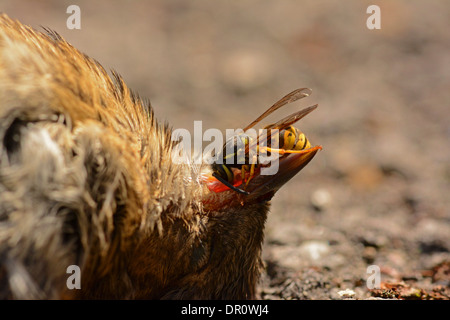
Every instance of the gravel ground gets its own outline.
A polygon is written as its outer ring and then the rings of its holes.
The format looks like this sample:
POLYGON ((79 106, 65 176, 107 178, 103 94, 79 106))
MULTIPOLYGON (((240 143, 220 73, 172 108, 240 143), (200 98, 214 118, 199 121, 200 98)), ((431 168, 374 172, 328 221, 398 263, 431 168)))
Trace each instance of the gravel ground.
POLYGON ((449 299, 450 295, 450 109, 450 3, 446 1, 375 1, 381 7, 381 30, 368 30, 366 9, 374 1, 205 1, 80 1, 24 1, 0 0, 0 10, 34 27, 46 26, 56 30, 77 48, 100 61, 106 67, 116 69, 141 96, 150 98, 159 119, 169 121, 173 127, 192 130, 194 120, 203 120, 203 128, 242 128, 285 94, 299 87, 313 88, 313 96, 277 111, 267 124, 308 105, 319 103, 319 108, 298 124, 314 144, 321 144, 324 148, 307 167, 276 195, 268 222, 264 250, 265 271, 259 289, 261 299, 449 299), (68 30, 66 8, 76 2, 81 8, 81 30, 68 30), (374 264, 381 273, 380 289, 368 290, 369 275, 367 268, 374 264))

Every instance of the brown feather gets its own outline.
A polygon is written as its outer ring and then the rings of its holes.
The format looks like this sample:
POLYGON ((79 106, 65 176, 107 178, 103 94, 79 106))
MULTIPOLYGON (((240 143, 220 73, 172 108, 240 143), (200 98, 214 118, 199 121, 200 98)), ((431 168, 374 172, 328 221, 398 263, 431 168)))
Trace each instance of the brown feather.
POLYGON ((49 30, 44 35, 1 14, 0 19, 0 298, 33 299, 115 298, 120 299, 235 299, 254 298, 261 267, 261 249, 264 227, 269 207, 267 200, 248 201, 230 191, 215 195, 199 182, 199 171, 190 165, 176 164, 172 161, 171 129, 156 122, 151 106, 130 90, 119 75, 113 71, 111 77, 100 64, 77 50, 56 33, 49 30), (69 290, 66 286, 68 265, 78 265, 81 269, 81 290, 69 290))

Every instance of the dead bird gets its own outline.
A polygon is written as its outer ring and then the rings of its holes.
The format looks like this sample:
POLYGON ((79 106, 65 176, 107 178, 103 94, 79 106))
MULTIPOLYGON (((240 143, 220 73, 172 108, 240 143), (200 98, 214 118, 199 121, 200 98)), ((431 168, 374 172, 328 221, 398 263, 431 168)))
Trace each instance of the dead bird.
MULTIPOLYGON (((173 143, 171 129, 155 120, 151 105, 129 89, 120 76, 113 71, 111 77, 98 62, 80 52, 53 31, 38 32, 2 14, 0 18, 0 299, 253 299, 262 266, 261 249, 270 200, 278 189, 306 165, 316 155, 317 149, 285 157, 277 174, 270 177, 254 173, 244 195, 229 189, 219 193, 209 189, 192 165, 175 163, 172 158, 173 143), (81 289, 69 289, 67 268, 72 265, 80 266, 81 274, 81 289)), ((206 167, 202 172, 212 177, 212 168, 206 167)))

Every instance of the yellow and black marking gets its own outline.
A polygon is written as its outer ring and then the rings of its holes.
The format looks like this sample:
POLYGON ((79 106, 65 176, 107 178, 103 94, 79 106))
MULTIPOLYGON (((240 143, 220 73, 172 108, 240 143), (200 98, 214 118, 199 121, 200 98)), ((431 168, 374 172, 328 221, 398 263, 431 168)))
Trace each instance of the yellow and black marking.
MULTIPOLYGON (((241 170, 242 182, 245 182, 245 188, 255 174, 256 168, 260 165, 259 160, 257 155, 253 155, 251 160, 249 156, 249 150, 256 146, 257 154, 263 152, 268 153, 275 152, 282 156, 286 154, 297 153, 307 153, 311 146, 310 142, 303 133, 292 125, 315 109, 318 105, 314 105, 292 114, 271 125, 266 126, 267 131, 264 135, 260 135, 257 139, 253 139, 244 134, 239 134, 228 140, 224 145, 221 153, 217 157, 221 160, 212 164, 213 176, 218 180, 231 189, 242 194, 250 194, 241 188, 234 187, 235 177, 232 168, 236 168, 241 170), (258 141, 271 141, 274 137, 279 143, 279 148, 274 148, 269 144, 264 143, 260 145, 258 141), (245 181, 246 172, 250 172, 248 177, 245 181), (227 155, 227 150, 233 150, 227 155), (270 137, 266 136, 269 131, 270 137), (278 137, 273 135, 278 134, 278 137)), ((283 97, 245 128, 244 132, 251 128, 274 111, 287 104, 308 96, 311 94, 311 90, 307 88, 303 88, 295 90, 283 97)))

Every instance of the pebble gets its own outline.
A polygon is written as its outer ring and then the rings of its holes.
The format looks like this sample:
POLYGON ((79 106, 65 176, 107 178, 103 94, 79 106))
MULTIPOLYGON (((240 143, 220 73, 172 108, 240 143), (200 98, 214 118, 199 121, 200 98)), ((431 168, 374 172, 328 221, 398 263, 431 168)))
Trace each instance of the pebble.
POLYGON ((330 192, 326 189, 320 188, 322 189, 318 189, 312 193, 310 201, 314 208, 318 210, 323 210, 330 205, 331 200, 331 196, 330 192))
POLYGON ((342 290, 337 292, 340 297, 345 298, 353 298, 356 294, 353 290, 349 289, 344 289, 346 290, 342 290))
POLYGON ((300 246, 299 250, 302 254, 303 255, 313 261, 316 261, 329 254, 330 251, 330 247, 328 243, 324 241, 310 240, 312 241, 306 241, 300 246))

